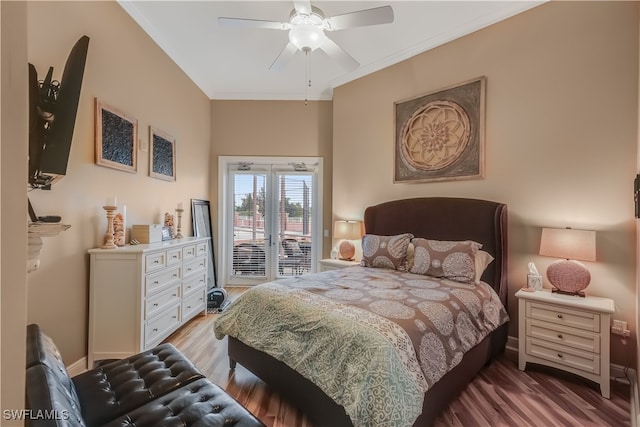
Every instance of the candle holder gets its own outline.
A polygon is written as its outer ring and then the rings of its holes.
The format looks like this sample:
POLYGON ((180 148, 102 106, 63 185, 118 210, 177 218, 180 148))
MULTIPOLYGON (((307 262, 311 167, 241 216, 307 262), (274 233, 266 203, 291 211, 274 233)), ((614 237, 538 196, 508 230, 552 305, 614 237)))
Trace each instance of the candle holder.
POLYGON ((115 212, 118 206, 103 206, 103 208, 106 212, 107 222, 107 231, 105 235, 106 240, 104 244, 101 248, 106 249, 113 249, 117 248, 114 239, 114 222, 115 212))
POLYGON ((181 232, 181 222, 182 214, 184 210, 183 208, 178 208, 176 209, 177 217, 177 230, 176 238, 179 239, 184 237, 181 232))

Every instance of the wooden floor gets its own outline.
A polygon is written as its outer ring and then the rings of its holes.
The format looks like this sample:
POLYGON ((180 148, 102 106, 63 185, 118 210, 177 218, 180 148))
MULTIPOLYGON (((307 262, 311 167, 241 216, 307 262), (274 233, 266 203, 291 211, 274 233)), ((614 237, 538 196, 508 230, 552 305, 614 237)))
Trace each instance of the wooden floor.
MULTIPOLYGON (((621 381, 612 381, 610 400, 602 398, 595 384, 575 376, 540 366, 529 365, 524 373, 518 370, 517 361, 505 354, 485 368, 463 392, 442 414, 435 423, 437 427, 452 426, 546 426, 613 426, 617 427, 630 426, 630 387, 621 381)), ((226 338, 218 342, 213 333, 213 326, 217 313, 204 316, 198 316, 166 340, 174 344, 211 380, 222 387, 268 426, 279 427, 312 427, 303 414, 272 390, 261 380, 239 365, 235 371, 229 371, 226 338)), ((236 296, 240 291, 230 290, 231 297, 236 296)))

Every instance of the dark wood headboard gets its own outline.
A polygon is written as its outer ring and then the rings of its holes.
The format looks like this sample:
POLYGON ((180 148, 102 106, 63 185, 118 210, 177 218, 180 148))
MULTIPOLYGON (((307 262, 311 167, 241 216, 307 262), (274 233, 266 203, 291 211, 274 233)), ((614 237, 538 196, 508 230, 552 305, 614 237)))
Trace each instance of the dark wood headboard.
POLYGON ((506 308, 507 306, 507 204, 475 199, 438 197, 429 197, 390 201, 366 208, 364 215, 365 231, 370 234, 385 235, 392 235, 411 232, 414 236, 437 240, 472 240, 483 244, 482 249, 490 253, 495 259, 484 272, 482 280, 494 287, 506 308))

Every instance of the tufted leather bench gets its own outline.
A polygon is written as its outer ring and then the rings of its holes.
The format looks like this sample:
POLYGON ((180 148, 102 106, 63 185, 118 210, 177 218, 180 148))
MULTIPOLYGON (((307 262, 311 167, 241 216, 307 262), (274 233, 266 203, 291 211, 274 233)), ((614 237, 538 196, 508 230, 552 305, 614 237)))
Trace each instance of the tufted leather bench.
POLYGON ((26 393, 28 409, 45 411, 59 419, 30 420, 29 426, 67 426, 71 427, 118 426, 152 427, 159 426, 224 426, 251 427, 264 425, 222 389, 205 378, 190 361, 171 344, 163 344, 128 358, 106 362, 91 370, 70 378, 58 350, 52 340, 35 323, 27 326, 27 352, 26 393))

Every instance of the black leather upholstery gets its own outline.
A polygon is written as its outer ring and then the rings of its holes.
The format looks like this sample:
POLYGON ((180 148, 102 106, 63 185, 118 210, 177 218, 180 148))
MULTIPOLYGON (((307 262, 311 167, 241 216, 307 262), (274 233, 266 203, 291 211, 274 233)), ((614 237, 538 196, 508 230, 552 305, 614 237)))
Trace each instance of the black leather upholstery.
POLYGON ((205 378, 190 361, 171 344, 164 344, 125 359, 110 361, 75 377, 70 378, 58 350, 50 337, 43 333, 37 325, 28 325, 27 337, 26 406, 34 414, 41 410, 50 415, 44 419, 28 419, 26 425, 36 427, 64 427, 131 426, 145 427, 168 426, 220 427, 224 426, 253 427, 265 427, 262 423, 223 390, 205 378))
MULTIPOLYGON (((26 426, 49 427, 87 427, 81 415, 80 405, 75 394, 69 388, 52 369, 45 365, 34 365, 26 369, 26 408, 35 411, 43 411, 51 419, 26 419, 26 426)), ((69 379, 69 384, 73 385, 69 379)))
POLYGON ((144 427, 152 427, 161 426, 170 427, 174 426, 179 427, 218 427, 252 427, 265 426, 256 419, 243 407, 223 390, 207 380, 198 380, 157 399, 106 424, 105 427, 129 426, 144 427))
POLYGON ((152 349, 125 359, 114 361, 79 375, 73 378, 82 409, 83 416, 88 425, 99 425, 151 401, 204 376, 171 344, 163 344, 152 349))

